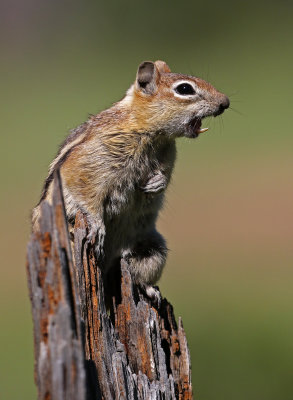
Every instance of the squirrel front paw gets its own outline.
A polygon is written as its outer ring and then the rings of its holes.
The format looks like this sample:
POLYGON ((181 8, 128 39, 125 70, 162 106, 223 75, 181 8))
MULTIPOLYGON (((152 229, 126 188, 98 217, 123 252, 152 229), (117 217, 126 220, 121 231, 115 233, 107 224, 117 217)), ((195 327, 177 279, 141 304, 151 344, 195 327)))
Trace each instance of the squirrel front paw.
POLYGON ((159 193, 166 189, 167 185, 167 179, 165 175, 160 171, 154 175, 148 180, 144 186, 141 186, 141 190, 145 192, 146 193, 159 193))
POLYGON ((87 241, 92 244, 96 246, 95 247, 98 257, 102 255, 103 255, 104 251, 103 251, 105 232, 105 227, 103 221, 100 219, 95 218, 92 216, 88 214, 87 217, 88 228, 87 241))

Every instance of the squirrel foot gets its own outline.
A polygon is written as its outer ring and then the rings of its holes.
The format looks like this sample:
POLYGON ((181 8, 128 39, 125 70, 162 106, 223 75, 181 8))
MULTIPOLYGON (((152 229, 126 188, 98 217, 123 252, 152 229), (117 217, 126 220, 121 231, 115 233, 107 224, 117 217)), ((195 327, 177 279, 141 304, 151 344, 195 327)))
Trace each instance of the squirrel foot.
POLYGON ((159 290, 157 287, 149 285, 150 286, 145 286, 144 289, 145 294, 147 295, 159 310, 160 307, 162 298, 159 290))
POLYGON ((140 189, 146 193, 159 193, 166 189, 167 185, 167 179, 165 175, 160 171, 154 175, 149 179, 145 185, 145 186, 140 187, 142 188, 140 189))

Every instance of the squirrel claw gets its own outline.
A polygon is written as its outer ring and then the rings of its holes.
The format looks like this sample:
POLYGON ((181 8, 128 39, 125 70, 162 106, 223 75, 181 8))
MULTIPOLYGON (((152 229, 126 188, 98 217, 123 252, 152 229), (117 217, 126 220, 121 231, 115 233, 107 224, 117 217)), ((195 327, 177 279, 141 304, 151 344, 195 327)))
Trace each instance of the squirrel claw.
POLYGON ((88 216, 87 220, 88 224, 88 228, 87 241, 93 244, 96 242, 97 238, 98 231, 98 227, 94 220, 90 217, 88 216))
POLYGON ((96 241, 97 230, 93 227, 91 227, 88 234, 87 235, 87 241, 90 243, 94 244, 96 241))

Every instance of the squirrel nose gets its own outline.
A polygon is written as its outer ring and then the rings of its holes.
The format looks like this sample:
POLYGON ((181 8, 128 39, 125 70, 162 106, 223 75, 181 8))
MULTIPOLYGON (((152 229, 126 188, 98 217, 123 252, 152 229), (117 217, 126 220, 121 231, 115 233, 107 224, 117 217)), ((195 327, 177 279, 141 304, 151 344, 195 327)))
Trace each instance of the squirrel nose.
POLYGON ((224 96, 223 100, 221 102, 218 107, 218 109, 214 114, 214 116, 217 116, 221 114, 225 111, 225 109, 229 108, 230 104, 229 98, 226 96, 224 96))

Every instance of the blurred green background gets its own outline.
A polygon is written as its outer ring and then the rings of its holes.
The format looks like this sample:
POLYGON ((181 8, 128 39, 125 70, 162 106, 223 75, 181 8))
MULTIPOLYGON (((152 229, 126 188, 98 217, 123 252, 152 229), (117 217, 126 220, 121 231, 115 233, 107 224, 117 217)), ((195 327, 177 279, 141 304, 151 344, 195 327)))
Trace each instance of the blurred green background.
POLYGON ((198 400, 288 400, 293 398, 293 263, 292 240, 293 221, 292 152, 293 147, 292 118, 293 7, 290 1, 179 1, 157 2, 152 0, 143 2, 15 0, 1 4, 1 61, 0 66, 1 88, 1 219, 2 223, 0 308, 1 316, 0 345, 0 399, 36 399, 36 392, 33 381, 33 351, 32 328, 25 272, 25 250, 30 228, 29 221, 30 210, 37 203, 48 166, 69 129, 83 122, 89 114, 98 112, 121 98, 134 79, 138 64, 145 60, 164 59, 174 72, 193 74, 208 80, 220 90, 230 96, 232 108, 221 117, 206 122, 211 129, 196 140, 178 139, 178 157, 175 174, 159 224, 171 250, 160 286, 165 296, 173 303, 177 317, 182 315, 191 351, 194 394, 198 400))

